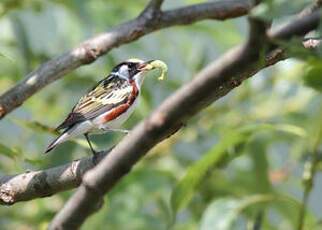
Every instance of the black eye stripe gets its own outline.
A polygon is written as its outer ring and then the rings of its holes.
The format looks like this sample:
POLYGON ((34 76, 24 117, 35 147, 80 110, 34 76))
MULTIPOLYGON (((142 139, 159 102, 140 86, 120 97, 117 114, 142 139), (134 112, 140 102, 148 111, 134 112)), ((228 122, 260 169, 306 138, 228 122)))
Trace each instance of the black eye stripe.
POLYGON ((140 63, 136 62, 129 62, 125 63, 128 67, 129 74, 130 78, 131 78, 139 72, 137 68, 140 63))
POLYGON ((141 72, 136 68, 141 64, 138 62, 123 62, 114 67, 110 74, 111 75, 117 77, 119 77, 119 74, 120 70, 124 65, 128 67, 129 78, 131 78, 137 74, 139 72, 141 72))
POLYGON ((135 67, 130 69, 129 72, 130 77, 132 77, 139 72, 139 71, 136 66, 135 67))
POLYGON ((136 69, 138 63, 129 62, 127 63, 126 64, 129 70, 130 71, 134 69, 136 69))

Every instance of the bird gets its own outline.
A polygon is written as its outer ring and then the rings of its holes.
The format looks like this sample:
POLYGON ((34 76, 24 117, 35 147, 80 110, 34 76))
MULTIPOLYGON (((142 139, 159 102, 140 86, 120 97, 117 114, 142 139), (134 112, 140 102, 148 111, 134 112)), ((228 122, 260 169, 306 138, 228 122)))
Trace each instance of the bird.
POLYGON ((157 63, 164 65, 162 61, 156 60, 144 61, 137 58, 131 58, 115 66, 109 75, 100 81, 80 99, 66 118, 55 130, 65 130, 46 148, 45 153, 52 151, 56 146, 65 142, 79 135, 84 135, 87 141, 91 151, 95 157, 97 153, 94 149, 89 138, 89 134, 102 134, 109 131, 126 133, 130 132, 128 130, 120 129, 119 128, 129 117, 132 113, 137 103, 143 81, 146 73, 156 68, 161 68, 157 63))

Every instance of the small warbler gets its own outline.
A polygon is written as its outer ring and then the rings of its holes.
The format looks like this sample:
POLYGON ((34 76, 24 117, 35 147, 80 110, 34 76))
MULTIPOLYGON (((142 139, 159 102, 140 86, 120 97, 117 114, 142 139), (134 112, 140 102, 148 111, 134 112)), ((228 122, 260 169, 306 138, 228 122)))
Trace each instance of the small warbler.
POLYGON ((117 128, 125 122, 134 110, 137 103, 143 81, 146 73, 154 69, 161 69, 161 75, 158 79, 162 80, 167 72, 167 67, 165 63, 159 60, 143 61, 139 59, 133 58, 125 61, 117 65, 108 76, 99 82, 85 95, 77 103, 67 117, 57 128, 57 130, 65 129, 48 147, 44 153, 47 153, 54 149, 56 146, 73 138, 79 135, 84 135, 94 156, 97 154, 91 143, 88 134, 101 134, 110 131, 128 133, 128 130, 117 129, 117 128))

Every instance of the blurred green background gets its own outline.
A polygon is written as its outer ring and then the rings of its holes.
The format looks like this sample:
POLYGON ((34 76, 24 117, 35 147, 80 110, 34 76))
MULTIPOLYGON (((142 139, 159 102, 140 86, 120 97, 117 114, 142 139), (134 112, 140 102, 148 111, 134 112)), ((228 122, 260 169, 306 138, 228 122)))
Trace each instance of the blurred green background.
MULTIPOLYGON (((252 229, 255 222, 261 220, 262 229, 274 229, 287 230, 296 229, 299 209, 303 194, 302 176, 305 162, 310 162, 312 153, 321 151, 320 137, 322 118, 321 79, 320 75, 322 68, 320 59, 303 53, 298 60, 290 59, 264 70, 200 113, 175 135, 158 145, 109 193, 103 208, 86 222, 81 229, 122 229, 135 230, 172 228, 178 230, 199 229, 203 230, 242 229, 252 229)), ((223 21, 203 21, 192 25, 173 27, 147 35, 139 40, 114 49, 94 63, 80 68, 42 90, 0 121, 0 174, 21 173, 28 169, 39 170, 60 165, 85 156, 90 156, 90 151, 81 136, 78 142, 67 142, 46 156, 42 154, 54 136, 48 127, 54 128, 62 121, 80 97, 99 80, 106 76, 113 66, 130 57, 136 57, 146 60, 155 58, 165 61, 170 69, 166 81, 160 82, 155 78, 146 78, 138 108, 123 127, 130 129, 143 119, 166 98, 181 86, 192 79, 198 71, 230 48, 241 43, 247 37, 247 19, 243 18, 223 21)), ((0 5, 0 93, 6 92, 16 82, 43 62, 61 54, 84 40, 137 16, 149 1, 145 0, 104 1, 100 0, 39 1, 1 0, 0 5)), ((0 206, 0 229, 44 229, 74 191, 69 191, 47 198, 19 203, 9 207, 0 206)), ((279 25, 301 10, 309 1, 300 0, 294 1, 277 0, 272 4, 263 4, 255 11, 258 15, 276 19, 272 25, 279 25)), ((322 164, 318 163, 313 188, 311 192, 304 229, 322 229, 322 164)), ((109 133, 105 135, 91 137, 100 149, 106 149, 121 140, 123 134, 109 133)), ((168 1, 162 7, 166 9, 202 2, 195 0, 168 1)))

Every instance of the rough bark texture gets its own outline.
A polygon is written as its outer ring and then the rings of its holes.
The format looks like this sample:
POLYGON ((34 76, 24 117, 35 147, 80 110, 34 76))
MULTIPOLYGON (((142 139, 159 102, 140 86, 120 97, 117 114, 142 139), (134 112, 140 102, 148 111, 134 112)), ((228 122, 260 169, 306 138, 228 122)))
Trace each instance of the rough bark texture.
MULTIPOLYGON (((25 201, 37 198, 49 196, 62 191, 74 188, 80 185, 85 172, 94 167, 93 160, 90 158, 83 158, 79 160, 76 160, 70 163, 50 169, 38 171, 26 171, 25 173, 13 175, 5 175, 0 178, 0 204, 7 205, 11 205, 20 201, 25 201)), ((99 153, 99 160, 101 160, 109 151, 99 153)))

